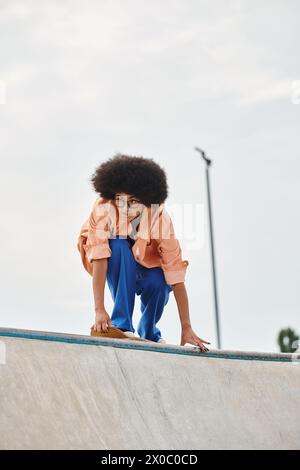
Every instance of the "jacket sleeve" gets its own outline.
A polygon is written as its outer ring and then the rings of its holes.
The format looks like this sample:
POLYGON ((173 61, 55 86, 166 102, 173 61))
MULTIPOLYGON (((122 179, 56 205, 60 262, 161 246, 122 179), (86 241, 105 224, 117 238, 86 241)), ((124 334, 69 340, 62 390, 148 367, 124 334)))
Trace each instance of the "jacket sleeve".
POLYGON ((189 260, 183 260, 181 247, 179 242, 175 235, 173 223, 170 216, 164 207, 160 219, 160 225, 158 245, 158 250, 161 257, 161 264, 164 274, 166 282, 171 285, 183 282, 185 281, 186 269, 189 264, 189 260))
POLYGON ((83 265, 88 272, 92 275, 92 263, 94 259, 100 259, 110 257, 112 252, 111 251, 108 240, 109 236, 109 226, 107 212, 104 204, 97 204, 97 200, 90 215, 81 228, 77 243, 77 247, 80 253, 83 265))

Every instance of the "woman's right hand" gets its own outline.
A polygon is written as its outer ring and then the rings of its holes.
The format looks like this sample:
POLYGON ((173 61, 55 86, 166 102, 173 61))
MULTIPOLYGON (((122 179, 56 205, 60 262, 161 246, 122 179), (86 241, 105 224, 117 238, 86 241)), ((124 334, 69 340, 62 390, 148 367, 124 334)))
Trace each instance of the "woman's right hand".
POLYGON ((96 332, 107 332, 109 327, 113 326, 112 325, 110 317, 105 308, 100 308, 102 309, 96 309, 95 312, 95 321, 91 328, 96 332))

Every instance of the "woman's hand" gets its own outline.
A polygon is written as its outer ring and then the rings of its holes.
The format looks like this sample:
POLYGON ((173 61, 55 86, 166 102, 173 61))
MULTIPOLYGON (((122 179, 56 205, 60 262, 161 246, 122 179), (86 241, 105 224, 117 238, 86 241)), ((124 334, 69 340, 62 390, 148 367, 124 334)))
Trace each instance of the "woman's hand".
POLYGON ((187 328, 182 329, 181 339, 181 343, 179 343, 183 346, 187 343, 195 345, 199 347, 202 352, 205 352, 210 350, 204 345, 206 344, 210 344, 210 343, 202 339, 195 333, 191 327, 189 327, 187 328))
POLYGON ((100 308, 102 309, 96 309, 95 312, 96 312, 95 317, 95 322, 92 326, 91 328, 96 332, 107 332, 109 327, 113 326, 112 325, 110 317, 105 308, 100 308))

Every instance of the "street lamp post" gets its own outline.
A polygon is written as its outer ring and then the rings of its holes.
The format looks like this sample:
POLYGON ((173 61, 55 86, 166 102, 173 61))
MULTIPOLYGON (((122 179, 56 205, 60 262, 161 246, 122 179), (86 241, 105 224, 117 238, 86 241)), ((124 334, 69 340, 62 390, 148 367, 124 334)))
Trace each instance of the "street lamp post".
POLYGON ((219 312, 218 301, 217 286, 216 271, 215 260, 214 239, 213 232, 212 209, 211 204, 210 185, 209 170, 212 160, 207 157, 204 151, 197 147, 195 147, 195 150, 200 153, 201 157, 202 157, 206 164, 206 175, 207 197, 208 204, 209 226, 210 238, 211 256, 212 264, 213 284, 214 300, 215 312, 215 316, 217 336, 217 344, 219 349, 221 349, 221 338, 220 329, 219 312))

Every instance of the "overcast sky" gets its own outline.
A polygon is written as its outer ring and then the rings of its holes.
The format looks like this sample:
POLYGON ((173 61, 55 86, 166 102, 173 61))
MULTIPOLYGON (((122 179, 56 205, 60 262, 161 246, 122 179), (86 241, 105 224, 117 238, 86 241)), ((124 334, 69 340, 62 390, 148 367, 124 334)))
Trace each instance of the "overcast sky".
MULTIPOLYGON (((202 225, 204 240, 200 248, 192 247, 185 237, 181 240, 184 259, 189 259, 186 281, 193 329, 216 346, 204 165, 193 149, 195 145, 203 147, 212 158, 211 178, 218 285, 223 349, 277 351, 276 337, 280 328, 290 326, 300 332, 299 297, 300 264, 299 179, 300 162, 299 155, 300 108, 295 87, 300 79, 299 49, 300 37, 300 3, 296 0, 207 1, 201 0, 152 0, 27 1, 0 0, 1 97, 0 114, 1 183, 0 188, 1 224, 1 326, 88 334, 94 318, 91 277, 83 268, 76 245, 80 227, 89 214, 95 198, 89 179, 96 166, 117 152, 153 158, 167 171, 170 191, 166 206, 186 204, 203 208, 202 225)), ((180 341, 180 325, 173 294, 159 325, 166 340, 174 344, 180 341)), ((107 310, 112 308, 110 293, 106 291, 107 310)), ((136 297, 135 320, 139 317, 139 301, 136 297)))

